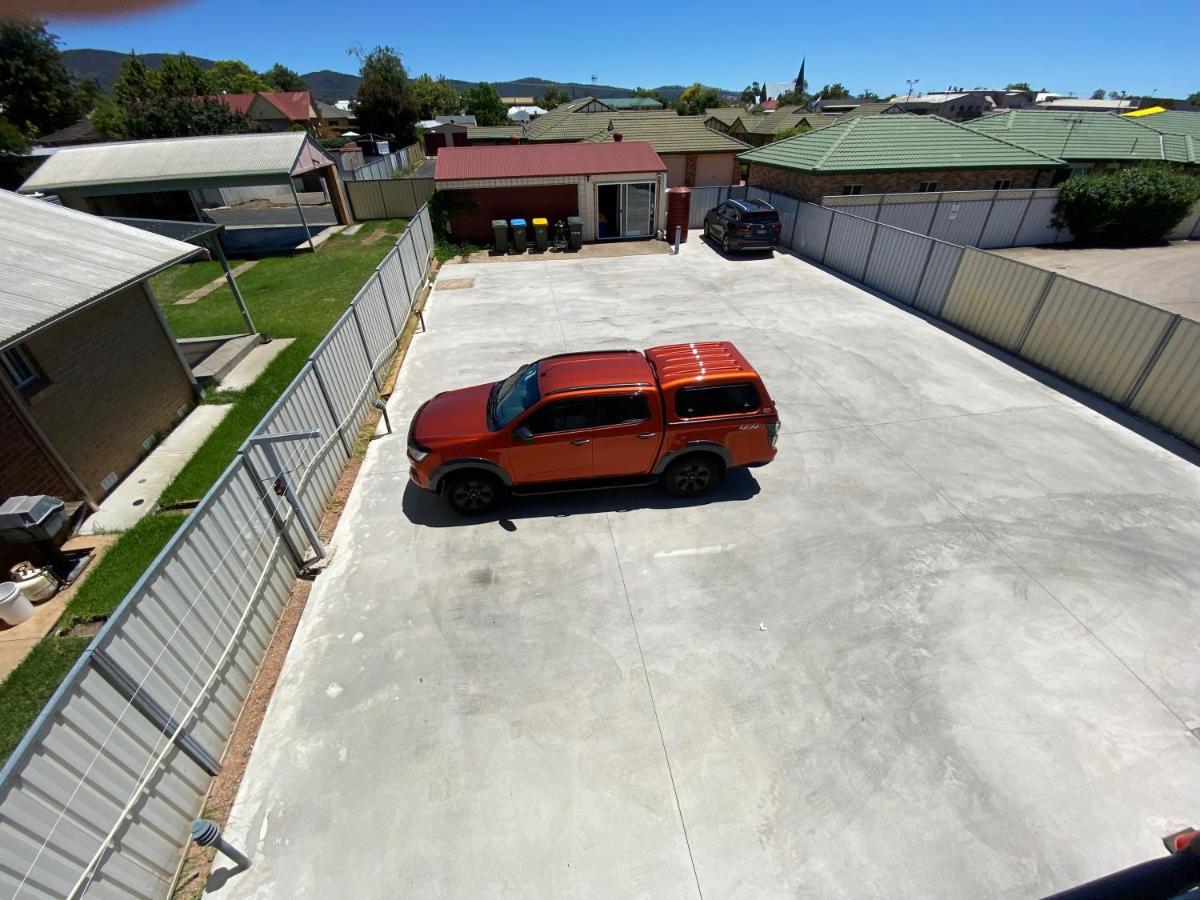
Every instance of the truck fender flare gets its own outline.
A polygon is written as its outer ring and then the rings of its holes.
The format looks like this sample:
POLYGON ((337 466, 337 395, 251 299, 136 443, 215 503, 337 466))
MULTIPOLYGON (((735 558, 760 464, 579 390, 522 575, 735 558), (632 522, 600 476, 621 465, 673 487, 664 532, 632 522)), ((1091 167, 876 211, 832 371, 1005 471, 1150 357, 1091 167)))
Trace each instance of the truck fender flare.
POLYGON ((445 462, 435 469, 430 478, 430 484, 433 491, 440 492, 444 479, 453 472, 471 469, 478 469, 486 471, 494 475, 507 487, 513 487, 513 480, 507 471, 500 465, 492 461, 480 458, 459 458, 445 462))
POLYGON ((684 446, 668 453, 659 461, 652 471, 653 475, 661 475, 670 464, 680 457, 690 453, 701 452, 711 453, 721 458, 726 468, 732 468, 734 464, 732 454, 723 444, 713 441, 691 441, 684 446))

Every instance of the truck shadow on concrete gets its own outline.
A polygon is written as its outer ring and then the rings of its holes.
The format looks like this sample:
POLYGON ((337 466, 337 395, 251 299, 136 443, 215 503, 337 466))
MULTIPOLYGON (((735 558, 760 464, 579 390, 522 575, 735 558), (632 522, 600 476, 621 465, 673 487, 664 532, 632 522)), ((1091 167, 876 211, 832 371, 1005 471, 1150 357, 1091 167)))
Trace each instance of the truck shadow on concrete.
POLYGON ((462 516, 452 511, 441 496, 419 489, 410 482, 406 486, 402 500, 402 509, 412 523, 427 527, 466 527, 497 524, 509 532, 520 530, 517 523, 523 519, 570 516, 614 512, 626 512, 641 509, 686 509, 714 504, 750 500, 762 490, 749 470, 736 468, 704 497, 692 500, 673 497, 657 485, 618 488, 510 498, 498 508, 481 516, 462 516))

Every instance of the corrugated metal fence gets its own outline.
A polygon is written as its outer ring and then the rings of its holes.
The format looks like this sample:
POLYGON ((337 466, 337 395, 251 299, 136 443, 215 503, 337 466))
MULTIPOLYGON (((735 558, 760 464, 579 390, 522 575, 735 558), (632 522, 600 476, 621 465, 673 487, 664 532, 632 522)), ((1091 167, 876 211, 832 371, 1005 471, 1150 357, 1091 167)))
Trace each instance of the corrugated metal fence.
POLYGON ((376 180, 348 181, 344 184, 354 217, 361 220, 403 217, 410 217, 427 202, 434 191, 434 178, 389 178, 376 180))
MULTIPOLYGON (((271 489, 280 473, 259 445, 248 442, 116 610, 65 679, 0 774, 0 892, 4 896, 161 898, 168 894, 188 839, 190 821, 199 813, 287 597, 309 548, 295 511, 271 489)), ((281 469, 292 479, 302 508, 316 521, 324 511, 426 276, 433 249, 428 212, 423 208, 255 431, 255 437, 320 428, 320 436, 276 445, 281 469)))
POLYGON ((354 181, 388 179, 393 178, 398 172, 402 172, 426 158, 423 147, 417 142, 390 154, 379 157, 355 169, 346 171, 343 177, 344 181, 354 181))
MULTIPOLYGON (((1200 324, 1137 300, 976 248, 960 245, 839 209, 815 205, 751 186, 747 196, 765 199, 781 211, 783 243, 801 256, 843 274, 920 311, 943 320, 1131 410, 1192 443, 1200 446, 1200 324)), ((1011 210, 998 214, 1011 219, 1011 210)))
MULTIPOLYGON (((1065 243, 1075 239, 1068 230, 1055 228, 1053 222, 1058 193, 1057 188, 922 193, 827 196, 822 199, 823 206, 953 243, 985 249, 1065 243)), ((1168 240, 1200 238, 1200 207, 1200 202, 1167 236, 1168 240)))

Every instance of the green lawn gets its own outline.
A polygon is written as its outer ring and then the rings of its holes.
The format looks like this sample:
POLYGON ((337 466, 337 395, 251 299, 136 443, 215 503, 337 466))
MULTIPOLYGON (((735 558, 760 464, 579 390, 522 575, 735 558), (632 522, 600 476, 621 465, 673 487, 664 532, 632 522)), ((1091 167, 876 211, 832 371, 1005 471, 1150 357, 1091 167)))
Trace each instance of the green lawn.
MULTIPOLYGON (((165 491, 160 502, 165 505, 199 499, 227 466, 236 450, 283 391, 371 273, 392 246, 407 220, 386 220, 368 223, 354 236, 335 235, 315 253, 265 259, 236 279, 257 328, 272 337, 293 337, 296 341, 275 360, 252 387, 235 395, 218 392, 210 399, 217 402, 235 401, 235 405, 165 491)), ((168 273, 153 285, 172 330, 181 337, 234 333, 245 329, 228 288, 221 288, 187 306, 176 306, 172 301, 191 290, 189 278, 168 273)))
MULTIPOLYGON (((212 398, 234 406, 164 493, 161 505, 200 498, 228 465, 242 442, 294 377, 312 351, 391 247, 407 220, 386 220, 368 223, 354 236, 335 235, 315 253, 265 259, 237 279, 257 327, 273 337, 293 337, 296 341, 276 359, 250 388, 237 392, 216 392, 212 398)), ((90 642, 87 636, 58 636, 73 626, 106 619, 184 521, 182 514, 161 511, 150 515, 122 535, 88 576, 55 628, 0 686, 0 764, 7 758, 65 675, 90 642)), ((178 337, 238 333, 245 329, 230 292, 226 286, 187 306, 175 306, 173 302, 221 273, 217 263, 207 262, 179 266, 155 278, 152 285, 167 318, 178 337)))

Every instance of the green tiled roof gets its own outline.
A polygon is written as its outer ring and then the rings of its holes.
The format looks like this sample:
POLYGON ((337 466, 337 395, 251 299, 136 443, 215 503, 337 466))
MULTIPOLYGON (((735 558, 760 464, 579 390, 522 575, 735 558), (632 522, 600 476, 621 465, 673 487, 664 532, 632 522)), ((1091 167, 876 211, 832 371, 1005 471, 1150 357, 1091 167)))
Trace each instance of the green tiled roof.
POLYGON ((903 108, 899 106, 892 100, 866 102, 836 117, 838 121, 847 121, 851 119, 866 116, 883 114, 889 110, 895 109, 897 114, 904 113, 903 108))
POLYGON ((749 113, 745 109, 738 107, 724 107, 716 108, 706 109, 705 114, 706 117, 717 119, 727 126, 732 124, 740 118, 745 122, 748 120, 761 118, 761 116, 749 113))
POLYGON ((1128 118, 1108 112, 1033 110, 1006 110, 970 122, 965 126, 979 133, 1010 141, 1041 153, 1068 160, 1089 161, 1166 160, 1188 162, 1188 150, 1182 141, 1164 141, 1158 131, 1143 124, 1141 120, 1128 118))
POLYGON ((467 130, 468 141, 477 140, 488 140, 507 139, 514 135, 520 135, 522 127, 521 125, 501 125, 499 126, 469 126, 467 130))
POLYGON ((1200 112, 1165 110, 1163 112, 1135 117, 1125 116, 1120 117, 1128 121, 1132 121, 1165 134, 1188 135, 1194 138, 1200 138, 1200 112))
POLYGON ((794 128, 803 128, 814 129, 833 123, 833 117, 825 116, 818 113, 787 113, 779 111, 757 118, 750 124, 750 132, 756 134, 774 134, 794 128))
POLYGON ((705 123, 707 116, 680 116, 673 114, 627 112, 605 117, 589 116, 603 121, 602 130, 588 137, 593 141, 611 141, 614 133, 620 132, 625 140, 649 142, 658 153, 738 152, 747 148, 748 144, 709 128, 705 123), (613 131, 608 130, 609 118, 613 123, 613 131))
POLYGON ((1012 142, 985 135, 936 116, 879 115, 859 117, 825 126, 810 132, 757 148, 740 155, 742 161, 813 173, 840 172, 1049 167, 1064 165, 1060 159, 1027 149, 1012 142))

